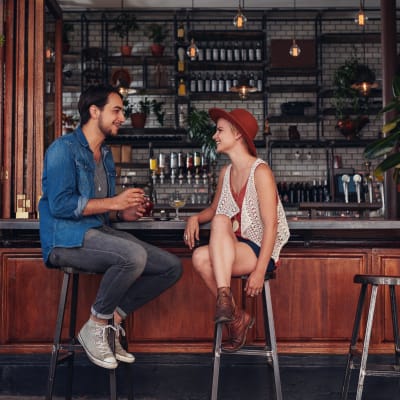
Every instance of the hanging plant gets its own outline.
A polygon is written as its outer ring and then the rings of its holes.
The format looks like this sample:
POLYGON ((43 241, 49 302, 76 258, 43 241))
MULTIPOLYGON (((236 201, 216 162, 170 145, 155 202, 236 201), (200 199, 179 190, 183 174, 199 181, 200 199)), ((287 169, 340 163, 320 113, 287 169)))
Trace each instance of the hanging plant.
POLYGON ((213 138, 215 131, 215 125, 210 118, 207 112, 198 110, 193 107, 190 111, 188 117, 187 121, 188 125, 188 135, 191 140, 197 144, 201 146, 201 150, 205 157, 212 161, 216 160, 218 156, 216 149, 216 144, 213 138))
POLYGON ((389 103, 381 110, 380 114, 391 112, 395 113, 393 119, 385 124, 382 129, 382 133, 386 136, 375 141, 367 146, 364 151, 364 156, 368 159, 376 159, 382 157, 386 157, 376 166, 374 173, 378 180, 383 180, 383 174, 390 169, 394 168, 393 175, 395 182, 399 182, 400 174, 400 75, 396 75, 392 83, 393 98, 391 102, 389 103))

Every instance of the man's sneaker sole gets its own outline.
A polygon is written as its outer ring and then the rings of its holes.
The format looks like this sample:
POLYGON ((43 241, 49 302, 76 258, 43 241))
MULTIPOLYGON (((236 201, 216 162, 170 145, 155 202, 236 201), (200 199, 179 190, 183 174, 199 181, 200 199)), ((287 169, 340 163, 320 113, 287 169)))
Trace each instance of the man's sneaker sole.
POLYGON ((116 352, 115 356, 117 360, 122 362, 129 363, 134 363, 135 359, 135 358, 132 354, 132 357, 128 357, 121 355, 117 353, 116 352))
POLYGON ((92 356, 92 354, 88 351, 82 338, 81 337, 80 332, 78 335, 78 339, 79 341, 86 353, 91 362, 92 362, 98 366, 108 369, 116 369, 118 365, 118 363, 116 359, 115 360, 114 358, 115 362, 106 362, 98 359, 92 356))

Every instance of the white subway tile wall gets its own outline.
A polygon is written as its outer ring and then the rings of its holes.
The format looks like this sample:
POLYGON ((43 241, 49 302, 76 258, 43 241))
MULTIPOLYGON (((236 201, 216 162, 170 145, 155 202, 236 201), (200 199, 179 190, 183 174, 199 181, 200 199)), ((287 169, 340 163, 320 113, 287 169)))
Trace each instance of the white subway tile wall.
MULTIPOLYGON (((309 182, 327 179, 327 153, 325 149, 305 148, 274 148, 272 154, 272 166, 277 182, 309 182)), ((323 44, 321 56, 321 79, 323 89, 333 89, 333 72, 354 54, 362 61, 364 57, 364 43, 355 44, 323 44)), ((265 31, 266 35, 266 60, 270 58, 269 50, 271 39, 292 39, 295 22, 296 39, 313 39, 315 35, 315 22, 302 19, 295 21, 268 21, 265 31)), ((212 96, 206 101, 195 101, 196 109, 205 110, 215 106, 228 109, 244 107, 253 113, 257 119, 260 127, 257 139, 263 139, 264 113, 264 105, 262 100, 254 100, 251 96, 245 101, 213 101, 212 96)), ((268 115, 281 115, 281 103, 292 101, 309 101, 313 105, 305 109, 305 115, 314 115, 316 111, 316 97, 314 93, 300 92, 291 93, 268 93, 268 115)), ((133 45, 132 55, 150 55, 150 42, 145 33, 146 26, 155 19, 155 14, 141 17, 141 29, 130 34, 130 41, 133 45)), ((365 160, 362 154, 363 148, 338 148, 334 152, 342 158, 342 166, 363 172, 365 168, 365 160)), ((375 72, 378 83, 381 83, 381 56, 380 43, 365 43, 365 62, 375 72)), ((327 19, 322 25, 322 34, 350 33, 363 32, 350 20, 336 21, 327 19)), ((175 109, 173 96, 148 96, 150 100, 154 98, 164 102, 165 120, 164 127, 175 127, 175 109)), ((337 120, 334 115, 324 117, 323 131, 319 133, 323 139, 345 139, 335 128, 337 120)), ((268 77, 268 83, 289 85, 310 84, 315 83, 315 77, 303 77, 268 77)), ((376 138, 383 123, 381 117, 373 115, 361 132, 361 138, 376 138)), ((231 20, 215 22, 211 20, 195 22, 194 30, 232 30, 231 20)), ((63 94, 63 113, 77 116, 77 104, 79 92, 65 92, 63 94)), ((287 140, 289 123, 270 123, 271 133, 270 140, 287 140)), ((75 30, 70 33, 71 53, 80 54, 81 48, 81 23, 74 20, 75 30)), ((301 139, 315 139, 317 135, 317 123, 296 123, 301 139)), ((94 22, 89 25, 89 47, 101 47, 101 23, 94 22)), ((129 72, 132 78, 132 87, 143 87, 142 66, 123 65, 129 72)), ((118 54, 121 40, 115 33, 109 32, 108 50, 110 55, 118 54)), ((171 22, 165 52, 165 56, 174 56, 174 28, 171 22)), ((148 162, 148 149, 133 149, 134 162, 148 162)), ((147 170, 137 169, 135 179, 138 184, 145 184, 150 176, 147 170)), ((380 20, 370 19, 365 32, 380 32, 380 20)), ((165 67, 163 72, 171 83, 174 79, 175 67, 165 67)), ((148 119, 146 127, 157 128, 159 124, 152 113, 148 119)), ((160 198, 165 197, 173 188, 165 186, 157 188, 160 198)), ((322 98, 322 108, 333 107, 331 98, 322 98)), ((258 148, 258 155, 268 161, 267 148, 258 148)), ((218 161, 217 170, 228 161, 223 155, 218 161)), ((101 14, 90 14, 89 20, 97 21, 101 19, 101 14)), ((130 96, 130 102, 137 103, 143 96, 130 96)), ((256 21, 251 29, 262 29, 260 21, 256 21)), ((76 18, 76 16, 64 13, 65 20, 76 18)), ((180 151, 179 147, 172 149, 162 149, 163 152, 180 151)), ((154 147, 156 155, 159 151, 155 142, 154 147)), ((191 186, 183 189, 190 194, 191 186)), ((376 101, 379 107, 379 99, 371 99, 376 101)), ((151 74, 156 73, 150 69, 151 74)), ((74 66, 79 69, 79 65, 74 66)))

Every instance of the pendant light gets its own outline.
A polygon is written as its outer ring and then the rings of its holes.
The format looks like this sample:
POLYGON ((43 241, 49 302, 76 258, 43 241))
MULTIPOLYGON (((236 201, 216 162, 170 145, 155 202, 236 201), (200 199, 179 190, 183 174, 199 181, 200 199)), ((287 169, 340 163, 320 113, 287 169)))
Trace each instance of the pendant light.
POLYGON ((289 50, 289 52, 290 56, 294 57, 298 57, 300 55, 301 51, 301 50, 297 43, 296 42, 296 26, 297 22, 296 17, 296 0, 294 0, 294 18, 295 20, 293 26, 293 37, 292 44, 289 50))
MULTIPOLYGON (((233 21, 233 25, 238 29, 242 29, 244 28, 247 21, 247 19, 245 15, 243 14, 240 2, 240 0, 239 0, 237 13, 234 17, 233 21)), ((244 7, 244 0, 243 1, 243 9, 244 7)))
POLYGON ((355 78, 351 86, 354 89, 360 92, 364 96, 368 96, 371 89, 379 87, 376 81, 375 73, 367 66, 366 61, 366 46, 365 39, 366 41, 365 30, 365 24, 363 27, 363 54, 364 64, 357 64, 356 70, 354 74, 355 78))
POLYGON ((230 89, 231 92, 238 93, 240 99, 245 101, 248 97, 249 93, 253 93, 257 91, 257 88, 249 84, 249 80, 243 72, 239 77, 237 86, 232 86, 230 89))
MULTIPOLYGON (((193 37, 192 36, 190 43, 190 44, 187 49, 186 52, 187 55, 190 59, 192 61, 196 60, 199 51, 197 46, 193 37)), ((194 4, 194 0, 192 0, 192 13, 193 15, 194 4)))
POLYGON ((355 21, 356 24, 360 26, 364 26, 366 23, 368 19, 368 18, 365 12, 364 7, 365 0, 360 0, 360 9, 356 16, 355 21))

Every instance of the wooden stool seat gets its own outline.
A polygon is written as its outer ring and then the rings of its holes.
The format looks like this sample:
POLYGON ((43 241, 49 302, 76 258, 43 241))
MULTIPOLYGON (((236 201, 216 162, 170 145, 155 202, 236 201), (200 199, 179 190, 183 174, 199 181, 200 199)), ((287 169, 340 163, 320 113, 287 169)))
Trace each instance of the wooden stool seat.
MULTIPOLYGON (((221 355, 237 355, 258 356, 265 357, 267 364, 272 367, 274 376, 275 400, 282 400, 282 394, 278 359, 276 339, 271 296, 270 287, 270 280, 276 277, 275 272, 266 273, 262 292, 264 325, 266 345, 261 348, 253 346, 245 347, 233 353, 224 351, 222 347, 222 322, 215 325, 212 375, 212 382, 210 400, 217 400, 218 394, 219 376, 221 355)), ((247 276, 243 276, 242 279, 247 279, 247 276)))
MULTIPOLYGON (((65 399, 71 400, 72 396, 72 388, 74 364, 74 356, 76 350, 82 351, 83 349, 76 337, 76 325, 79 279, 80 274, 94 275, 95 273, 80 270, 69 267, 58 268, 64 273, 60 296, 52 351, 47 385, 46 400, 51 400, 53 396, 57 365, 67 362, 67 378, 65 395, 65 399), (67 343, 61 343, 61 336, 70 282, 72 276, 72 289, 69 314, 69 333, 67 343)), ((117 370, 113 369, 109 371, 110 399, 117 400, 116 371, 117 370)), ((114 350, 115 331, 110 330, 109 339, 112 350, 114 350)), ((130 383, 129 388, 129 399, 133 400, 133 393, 132 386, 130 383)))
POLYGON ((356 397, 356 400, 362 400, 365 376, 388 377, 395 377, 400 378, 400 346, 398 322, 397 307, 395 287, 400 285, 400 277, 396 276, 374 275, 359 275, 354 276, 354 283, 361 284, 360 294, 357 306, 353 329, 347 360, 347 362, 341 395, 341 400, 347 400, 352 369, 359 369, 359 374, 356 397), (379 286, 389 286, 394 342, 395 359, 393 364, 386 365, 380 364, 367 364, 368 353, 374 316, 377 294, 379 286), (357 340, 359 335, 360 325, 362 315, 366 297, 367 289, 371 284, 371 293, 369 303, 369 307, 362 352, 357 349, 357 340), (359 363, 355 363, 355 358, 359 358, 361 353, 361 359, 359 363))

